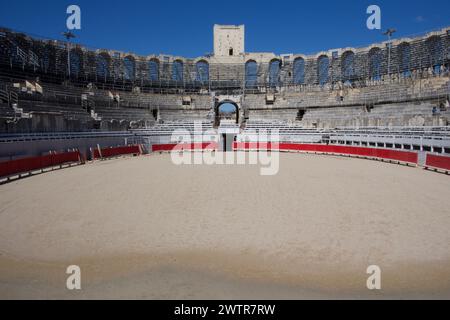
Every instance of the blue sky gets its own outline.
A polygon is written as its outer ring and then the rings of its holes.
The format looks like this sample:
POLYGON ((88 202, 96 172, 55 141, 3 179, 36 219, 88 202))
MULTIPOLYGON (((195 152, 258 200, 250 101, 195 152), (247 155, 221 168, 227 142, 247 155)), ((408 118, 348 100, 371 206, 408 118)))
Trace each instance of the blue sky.
POLYGON ((368 1, 362 0, 324 0, 318 1, 290 0, 266 2, 262 1, 230 0, 220 1, 139 1, 135 0, 117 1, 84 1, 47 0, 35 1, 23 0, 19 1, 4 0, 0 1, 0 25, 32 34, 61 39, 60 33, 65 30, 67 5, 78 4, 82 11, 82 30, 76 32, 78 37, 76 41, 93 48, 106 48, 132 52, 143 55, 164 53, 189 57, 197 57, 213 51, 213 24, 246 24, 246 52, 302 53, 309 54, 328 49, 351 46, 357 47, 384 40, 379 30, 371 31, 366 28, 366 8, 371 4, 380 5, 382 12, 382 30, 391 27, 398 29, 396 37, 416 34, 450 25, 450 0, 409 1, 399 0, 368 1))

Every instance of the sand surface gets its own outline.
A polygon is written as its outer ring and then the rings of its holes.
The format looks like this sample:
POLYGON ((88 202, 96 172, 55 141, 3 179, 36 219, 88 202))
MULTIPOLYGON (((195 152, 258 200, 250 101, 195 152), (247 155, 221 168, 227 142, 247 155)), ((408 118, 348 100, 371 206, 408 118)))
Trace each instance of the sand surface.
POLYGON ((252 299, 350 298, 450 298, 450 176, 414 168, 366 160, 303 154, 280 154, 280 172, 274 176, 261 176, 256 165, 175 166, 168 155, 154 155, 105 161, 42 174, 0 186, 0 298, 64 299, 116 298, 185 299, 252 299), (66 290, 66 266, 80 265, 82 272, 82 291, 66 290), (367 267, 374 264, 380 266, 382 273, 382 289, 377 292, 366 289, 367 267))

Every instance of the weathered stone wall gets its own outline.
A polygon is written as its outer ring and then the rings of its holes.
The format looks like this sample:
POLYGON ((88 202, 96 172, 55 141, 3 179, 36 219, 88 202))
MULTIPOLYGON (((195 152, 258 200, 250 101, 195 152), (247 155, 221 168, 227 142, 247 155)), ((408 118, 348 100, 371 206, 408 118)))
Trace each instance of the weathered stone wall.
POLYGON ((88 122, 78 119, 68 119, 61 115, 57 115, 49 113, 35 113, 32 118, 21 118, 14 122, 13 122, 11 118, 0 118, 0 133, 22 133, 45 132, 71 132, 88 131, 94 129, 94 120, 88 122))
MULTIPOLYGON (((135 54, 110 50, 93 50, 77 45, 73 46, 70 53, 72 57, 77 57, 77 63, 73 63, 71 76, 73 80, 88 81, 105 84, 122 80, 137 86, 150 85, 151 88, 176 88, 189 89, 193 86, 208 88, 216 81, 239 81, 244 84, 243 71, 247 62, 254 61, 258 64, 258 86, 268 86, 269 66, 274 59, 280 61, 279 82, 280 86, 297 85, 319 85, 318 61, 322 56, 330 60, 325 71, 327 85, 341 81, 361 81, 391 74, 400 74, 448 65, 449 58, 450 36, 447 28, 417 37, 392 40, 390 55, 388 42, 377 43, 361 48, 341 48, 325 50, 312 55, 296 54, 278 55, 274 53, 249 53, 244 51, 244 43, 243 26, 221 30, 218 25, 216 54, 189 59, 181 56, 165 55, 157 55, 139 56, 135 54), (209 80, 199 82, 197 62, 204 62, 209 65, 209 80), (304 80, 295 80, 294 63, 299 59, 304 59, 304 80), (180 63, 180 78, 174 76, 174 63, 180 63), (350 68, 346 68, 344 61, 349 54, 353 56, 350 68), (233 55, 229 56, 228 50, 233 46, 233 55)), ((40 59, 45 59, 46 63, 32 70, 36 73, 50 74, 63 78, 68 74, 66 44, 62 42, 42 40, 6 29, 2 29, 6 36, 0 39, 0 65, 22 67, 24 63, 15 53, 19 48, 23 53, 31 52, 40 59)))
POLYGON ((229 25, 214 25, 214 56, 237 56, 245 52, 245 30, 244 25, 237 26, 229 25))

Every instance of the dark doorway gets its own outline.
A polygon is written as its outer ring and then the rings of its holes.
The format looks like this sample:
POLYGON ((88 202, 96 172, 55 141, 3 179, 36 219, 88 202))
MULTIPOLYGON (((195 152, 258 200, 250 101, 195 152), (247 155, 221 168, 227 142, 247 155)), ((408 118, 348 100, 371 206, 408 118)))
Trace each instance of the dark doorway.
POLYGON ((236 135, 234 134, 228 134, 222 133, 224 134, 221 134, 221 148, 223 152, 229 152, 233 151, 233 144, 236 140, 236 135))
POLYGON ((303 109, 299 109, 297 113, 296 120, 298 121, 302 121, 306 111, 303 109))

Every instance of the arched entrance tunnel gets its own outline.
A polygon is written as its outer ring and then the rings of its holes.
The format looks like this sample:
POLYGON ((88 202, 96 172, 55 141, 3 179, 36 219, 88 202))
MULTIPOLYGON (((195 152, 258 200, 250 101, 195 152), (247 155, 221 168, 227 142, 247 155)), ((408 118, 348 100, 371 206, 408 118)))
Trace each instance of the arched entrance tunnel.
POLYGON ((230 100, 218 101, 216 98, 215 103, 214 113, 215 117, 214 122, 214 127, 219 127, 220 123, 222 119, 230 120, 234 120, 235 118, 235 123, 239 125, 239 106, 234 102, 230 100))
POLYGON ((237 103, 227 100, 220 102, 216 100, 215 107, 215 127, 217 127, 219 131, 220 142, 219 143, 220 147, 218 148, 222 151, 232 151, 232 146, 234 142, 239 131, 239 108, 237 103))

